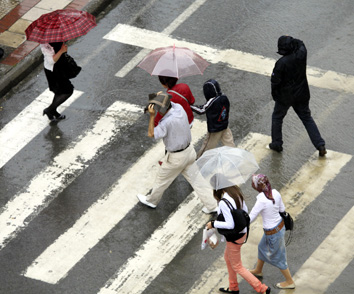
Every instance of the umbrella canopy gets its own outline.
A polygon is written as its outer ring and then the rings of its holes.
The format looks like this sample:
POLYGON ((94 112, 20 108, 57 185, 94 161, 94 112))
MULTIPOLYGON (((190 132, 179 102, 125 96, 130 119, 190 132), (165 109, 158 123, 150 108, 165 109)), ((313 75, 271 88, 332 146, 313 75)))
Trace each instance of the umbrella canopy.
POLYGON ((157 75, 181 78, 181 77, 202 74, 209 64, 208 62, 199 55, 188 48, 182 47, 168 46, 170 47, 166 47, 158 48, 150 52, 138 65, 138 66, 146 71, 152 75, 157 75))
POLYGON ((95 17, 86 11, 81 11, 73 9, 64 9, 62 10, 57 10, 43 15, 29 25, 25 31, 27 40, 34 41, 42 44, 54 42, 64 42, 77 37, 84 35, 96 25, 95 17))
POLYGON ((239 185, 246 182, 252 174, 257 171, 259 167, 252 153, 242 149, 226 146, 208 150, 196 161, 196 164, 200 173, 211 185, 213 189, 217 190, 235 185, 239 185))

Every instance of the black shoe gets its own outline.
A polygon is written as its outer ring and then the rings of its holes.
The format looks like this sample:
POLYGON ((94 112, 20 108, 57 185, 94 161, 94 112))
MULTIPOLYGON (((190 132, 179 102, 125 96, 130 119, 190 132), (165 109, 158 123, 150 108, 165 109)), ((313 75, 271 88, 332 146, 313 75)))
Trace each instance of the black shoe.
POLYGON ((53 115, 54 114, 49 113, 48 109, 47 108, 43 110, 43 116, 46 115, 47 115, 47 116, 50 121, 54 121, 55 119, 53 115))
POLYGON ((274 144, 275 143, 270 143, 269 146, 270 149, 278 152, 284 151, 283 150, 282 146, 274 144))
POLYGON ((268 294, 270 294, 271 290, 271 289, 272 288, 268 287, 265 293, 268 294))
POLYGON ((327 152, 325 146, 326 145, 323 145, 318 148, 319 152, 319 156, 321 157, 325 156, 325 155, 327 152))
POLYGON ((225 288, 219 288, 219 291, 224 293, 239 294, 239 291, 235 291, 229 290, 229 287, 225 288))

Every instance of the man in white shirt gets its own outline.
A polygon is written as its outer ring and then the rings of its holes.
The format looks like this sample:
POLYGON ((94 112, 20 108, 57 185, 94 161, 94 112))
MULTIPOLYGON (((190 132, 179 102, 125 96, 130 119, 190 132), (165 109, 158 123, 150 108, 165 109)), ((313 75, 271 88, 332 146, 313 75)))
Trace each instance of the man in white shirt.
POLYGON ((171 102, 171 95, 160 92, 150 97, 150 103, 147 109, 150 115, 148 130, 148 136, 157 139, 163 139, 166 151, 165 155, 161 162, 155 182, 151 191, 146 195, 138 194, 137 196, 140 202, 152 208, 156 208, 164 192, 178 175, 181 173, 192 186, 195 192, 204 205, 203 212, 208 213, 216 212, 217 208, 216 200, 214 199, 212 190, 206 185, 193 179, 192 182, 192 173, 191 168, 195 162, 196 158, 196 152, 191 144, 191 133, 187 115, 181 105, 171 102), (154 127, 154 120, 156 112, 155 108, 163 116, 156 127, 154 127))

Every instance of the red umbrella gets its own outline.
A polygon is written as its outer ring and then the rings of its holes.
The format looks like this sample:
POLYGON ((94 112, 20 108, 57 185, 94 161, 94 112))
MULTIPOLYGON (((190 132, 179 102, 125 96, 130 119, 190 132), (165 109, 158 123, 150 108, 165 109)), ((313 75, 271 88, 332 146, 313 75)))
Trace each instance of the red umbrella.
POLYGON ((86 11, 81 11, 73 9, 65 9, 61 10, 57 10, 43 15, 29 25, 25 31, 26 33, 27 40, 34 41, 42 44, 54 42, 64 42, 77 37, 84 35, 96 25, 95 17, 86 11))
POLYGON ((158 75, 174 77, 180 78, 184 76, 188 76, 200 74, 203 74, 203 72, 209 64, 208 62, 199 55, 188 48, 182 47, 168 46, 170 47, 166 47, 158 48, 150 52, 138 65, 138 67, 142 68, 152 75, 158 75))

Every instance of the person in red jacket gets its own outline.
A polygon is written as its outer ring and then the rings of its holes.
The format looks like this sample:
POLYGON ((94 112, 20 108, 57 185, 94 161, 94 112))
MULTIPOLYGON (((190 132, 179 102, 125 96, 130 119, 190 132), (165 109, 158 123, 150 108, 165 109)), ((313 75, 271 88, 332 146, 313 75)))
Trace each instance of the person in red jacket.
MULTIPOLYGON (((187 114, 188 121, 191 128, 193 124, 194 116, 192 111, 190 105, 194 104, 195 99, 188 85, 184 83, 177 84, 178 78, 174 77, 164 76, 158 76, 159 80, 163 87, 167 89, 166 92, 172 96, 171 102, 177 103, 181 105, 187 114)), ((158 123, 162 117, 158 112, 155 118, 154 124, 156 127, 158 123)))

